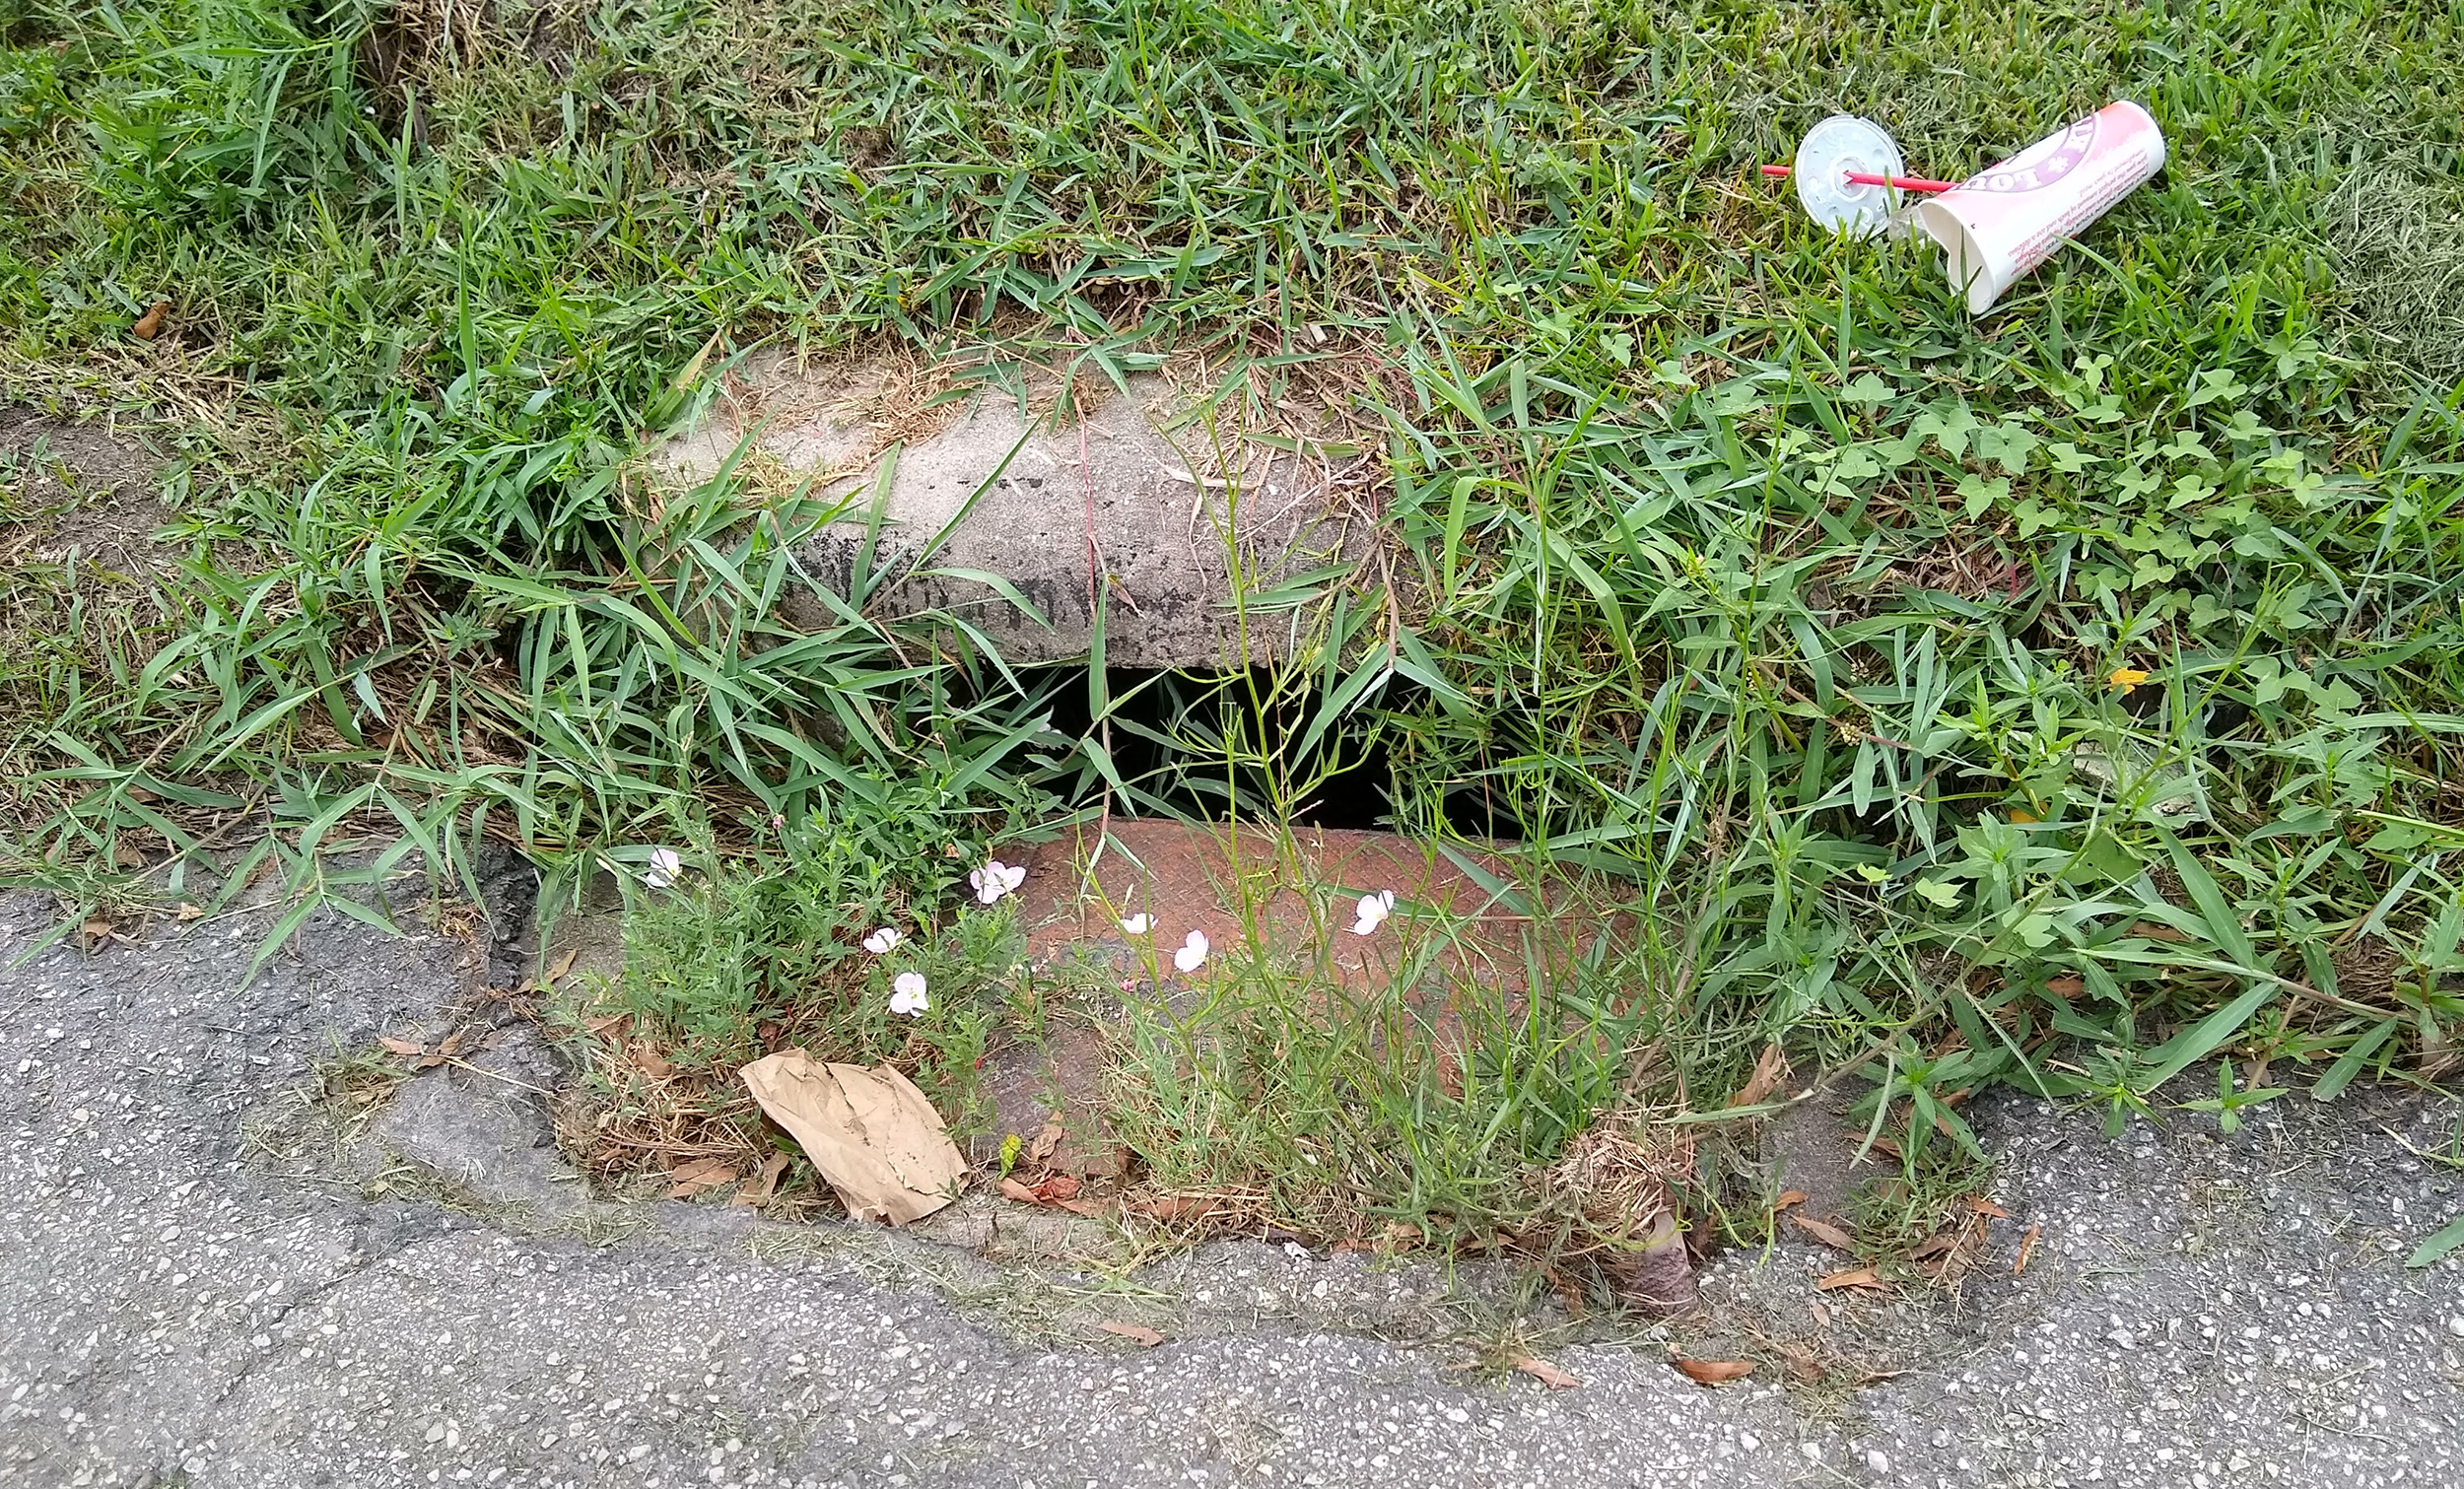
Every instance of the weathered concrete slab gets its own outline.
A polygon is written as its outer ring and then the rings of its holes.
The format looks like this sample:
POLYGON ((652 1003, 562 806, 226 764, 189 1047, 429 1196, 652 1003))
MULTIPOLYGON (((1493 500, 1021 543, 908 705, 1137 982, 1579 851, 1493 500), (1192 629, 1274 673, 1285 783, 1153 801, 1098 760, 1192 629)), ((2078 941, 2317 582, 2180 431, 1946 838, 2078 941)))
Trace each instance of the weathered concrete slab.
MULTIPOLYGON (((1345 987, 1380 987, 1408 967, 1436 976, 1431 981, 1521 990, 1537 954, 1542 966, 1566 965, 1602 937, 1629 933, 1630 923, 1554 913, 1536 914, 1502 899, 1428 844, 1387 832, 1342 829, 1225 827, 1165 820, 1115 818, 1098 835, 1091 825, 1018 854, 1029 871, 1019 893, 1030 952, 1045 962, 1065 956, 1118 964, 1125 973, 1171 976, 1171 953, 1195 930, 1220 954, 1243 946, 1290 965, 1296 974, 1345 987), (1381 891, 1397 896, 1391 917, 1365 938, 1351 932, 1358 898, 1381 891), (1144 914, 1151 922, 1142 935, 1124 935, 1119 917, 1144 914)), ((1478 849, 1466 854, 1493 883, 1516 885, 1518 876, 1501 856, 1478 849)))
MULTIPOLYGON (((1216 668, 1285 655, 1295 619, 1290 612, 1241 614, 1237 606, 1297 576, 1334 567, 1360 574, 1372 550, 1374 463, 1332 439, 1334 424, 1305 410, 1278 410, 1283 430, 1314 429, 1327 439, 1297 438, 1298 449, 1279 449, 1193 418, 1190 400, 1159 375, 1132 377, 1129 395, 1080 379, 1084 419, 1061 419, 999 388, 919 399, 907 372, 885 364, 846 364, 806 370, 776 360, 747 374, 744 396, 721 401, 707 424, 663 449, 656 463, 674 479, 706 479, 746 443, 745 472, 758 489, 819 477, 818 493, 865 492, 887 462, 891 475, 876 564, 912 573, 875 601, 885 617, 943 609, 983 631, 1012 663, 1061 662, 1088 654, 1096 591, 1105 595, 1107 660, 1121 666, 1216 668), (1030 616, 969 572, 1005 577, 1037 612, 1030 616)), ((863 536, 862 509, 812 539, 801 556, 811 573, 845 593, 863 536)))

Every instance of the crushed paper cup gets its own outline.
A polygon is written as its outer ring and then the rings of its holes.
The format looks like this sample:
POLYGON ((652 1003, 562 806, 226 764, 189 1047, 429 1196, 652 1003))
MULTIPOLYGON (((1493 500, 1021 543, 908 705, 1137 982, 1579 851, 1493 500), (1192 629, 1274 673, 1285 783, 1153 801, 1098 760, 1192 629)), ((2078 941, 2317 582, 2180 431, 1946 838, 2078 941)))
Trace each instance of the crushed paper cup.
POLYGON ((2139 104, 2118 101, 1915 208, 1918 224, 1946 249, 1948 274, 1953 290, 1965 289, 1970 313, 1983 313, 2019 278, 2030 271, 2165 165, 2166 147, 2155 118, 2139 104))
POLYGON ((954 1198, 967 1169, 933 1105, 901 1072, 886 1064, 865 1067, 816 1060, 800 1048, 766 1056, 740 1068, 738 1075, 765 1113, 794 1138, 856 1220, 879 1219, 902 1226, 939 1210, 954 1198))

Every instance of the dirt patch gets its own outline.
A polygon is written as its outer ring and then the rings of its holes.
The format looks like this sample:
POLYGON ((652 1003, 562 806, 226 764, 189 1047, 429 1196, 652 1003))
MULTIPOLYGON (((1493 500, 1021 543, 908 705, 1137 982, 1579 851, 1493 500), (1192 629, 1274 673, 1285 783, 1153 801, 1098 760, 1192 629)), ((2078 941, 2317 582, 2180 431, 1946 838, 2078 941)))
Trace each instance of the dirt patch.
POLYGON ((1845 1113, 1846 1102, 1840 1092, 1826 1089, 1772 1116, 1761 1129, 1762 1155, 1778 1190, 1793 1190, 1806 1196, 1795 1208, 1807 1218, 1837 1225, 1847 1223, 1856 1211, 1859 1194, 1877 1180, 1898 1172, 1881 1154, 1863 1153, 1845 1113))
POLYGON ((0 407, 0 567, 25 562, 65 562, 78 555, 121 573, 146 568, 152 535, 171 515, 160 500, 157 479, 161 459, 136 437, 98 421, 74 423, 26 407, 0 407))

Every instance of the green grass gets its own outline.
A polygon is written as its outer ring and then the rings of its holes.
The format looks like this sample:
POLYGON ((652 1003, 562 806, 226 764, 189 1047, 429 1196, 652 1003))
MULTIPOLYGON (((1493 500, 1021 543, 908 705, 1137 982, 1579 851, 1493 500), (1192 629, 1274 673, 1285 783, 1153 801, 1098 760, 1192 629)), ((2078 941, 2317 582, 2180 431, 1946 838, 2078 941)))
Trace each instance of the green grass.
MULTIPOLYGON (((162 624, 85 627, 0 679, 19 873, 97 899, 123 836, 185 849, 240 816, 277 829, 250 850, 314 891, 321 845, 379 828, 447 867, 491 834, 567 868, 667 843, 738 850, 768 822, 897 825, 972 813, 988 835, 1132 788, 987 651, 874 618, 872 573, 810 633, 778 618, 795 533, 864 508, 794 498, 752 516, 734 483, 653 494, 635 456, 706 403, 727 359, 763 343, 1064 360, 1109 378, 1207 348, 1234 401, 1304 375, 1339 380, 1388 431, 1396 609, 1328 601, 1279 689, 1312 682, 1320 734, 1394 749, 1403 827, 1441 837, 1448 794, 1476 795, 1521 827, 1532 874, 1571 872, 1642 917, 1644 982, 1677 1001, 1706 1106, 1769 1035, 1871 1078, 1875 1128, 1965 1142, 1953 1095, 1998 1080, 2131 1115, 2228 1053, 2319 1094, 2450 1058, 2464 957, 2451 776, 2464 720, 2460 201, 2464 22, 2451 6, 2350 0, 2136 5, 1268 3, 1076 6, 657 0, 460 6, 199 0, 118 8, 21 0, 0 62, 0 309, 14 398, 125 406, 177 424, 183 458, 162 624), (1750 172, 1833 107, 1878 117, 1929 174, 1970 171, 2115 96, 2146 102, 2172 143, 2168 170, 1980 320, 1953 304, 1930 248, 1834 242, 1750 172), (156 343, 126 329, 159 297, 173 307, 156 343)), ((10 638, 58 632, 75 583, 40 575, 0 605, 10 638)), ((1262 762, 1275 801, 1273 743, 1215 741, 1262 762)))

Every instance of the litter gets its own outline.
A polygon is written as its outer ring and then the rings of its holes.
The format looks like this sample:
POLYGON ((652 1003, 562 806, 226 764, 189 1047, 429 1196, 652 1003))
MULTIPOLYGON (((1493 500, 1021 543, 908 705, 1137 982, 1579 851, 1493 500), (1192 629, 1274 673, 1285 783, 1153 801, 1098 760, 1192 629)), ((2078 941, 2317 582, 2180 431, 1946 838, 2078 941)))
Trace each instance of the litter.
POLYGON ((1814 222, 1857 237, 1906 233, 1910 220, 1944 248, 1951 287, 1965 294, 1970 313, 1983 313, 2012 286, 2164 167, 2167 151, 2159 126, 2137 102, 2115 102, 1967 179, 1956 183, 1907 175, 1898 147, 1879 125, 1854 115, 1835 115, 1818 122, 1802 142, 1793 167, 1764 166, 1764 174, 1793 176, 1801 203, 1814 222), (1903 211, 1900 193, 1916 193, 1928 198, 1903 211))
POLYGON ((787 1130, 855 1217, 904 1225, 939 1210, 956 1196, 966 1164, 948 1136, 939 1114, 918 1088, 894 1067, 821 1062, 800 1049, 775 1053, 740 1068, 739 1077, 766 1113, 787 1130))
POLYGON ((1764 166, 1764 174, 1792 176, 1802 206, 1815 223, 1858 237, 1875 237, 1888 228, 1899 204, 1896 191, 1920 189, 1917 178, 1904 176, 1904 162, 1896 144, 1880 125, 1858 116, 1841 114, 1822 119, 1802 140, 1792 167, 1764 166))

